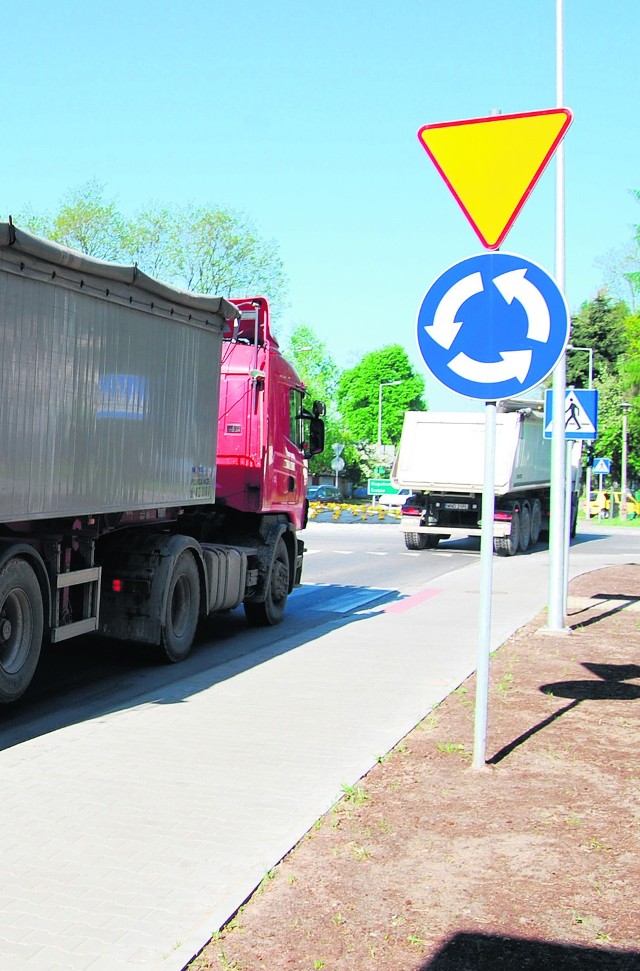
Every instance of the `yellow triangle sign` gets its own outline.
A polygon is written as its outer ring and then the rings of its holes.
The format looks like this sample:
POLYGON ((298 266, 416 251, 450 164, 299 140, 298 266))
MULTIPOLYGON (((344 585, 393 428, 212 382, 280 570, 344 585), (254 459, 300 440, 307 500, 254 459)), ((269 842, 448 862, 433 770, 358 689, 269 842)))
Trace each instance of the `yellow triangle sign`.
POLYGON ((456 199, 483 245, 489 249, 497 249, 502 243, 573 119, 570 109, 558 108, 535 112, 495 116, 423 126, 418 133, 419 139, 456 199))

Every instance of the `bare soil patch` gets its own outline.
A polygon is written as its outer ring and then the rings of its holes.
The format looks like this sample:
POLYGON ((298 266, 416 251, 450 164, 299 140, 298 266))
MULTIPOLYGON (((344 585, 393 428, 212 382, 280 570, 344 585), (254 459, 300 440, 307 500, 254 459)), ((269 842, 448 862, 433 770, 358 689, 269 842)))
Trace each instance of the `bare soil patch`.
POLYGON ((295 971, 489 971, 495 969, 640 969, 640 762, 640 565, 629 565, 587 573, 570 583, 570 635, 544 633, 545 614, 521 630, 492 656, 486 769, 472 769, 475 678, 471 678, 433 711, 317 824, 268 877, 256 893, 190 966, 190 971, 249 971, 285 969, 295 971))

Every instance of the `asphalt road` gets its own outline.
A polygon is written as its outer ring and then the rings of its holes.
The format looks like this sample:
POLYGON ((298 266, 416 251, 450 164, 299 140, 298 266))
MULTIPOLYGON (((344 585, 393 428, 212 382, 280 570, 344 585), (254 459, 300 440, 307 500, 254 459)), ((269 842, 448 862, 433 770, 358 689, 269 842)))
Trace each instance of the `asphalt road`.
MULTIPOLYGON (((274 628, 249 628, 241 608, 203 622, 190 657, 179 666, 158 664, 152 649, 86 637, 47 647, 30 691, 18 704, 0 709, 0 750, 45 733, 117 709, 129 707, 143 694, 162 691, 169 684, 241 658, 250 668, 252 655, 270 647, 276 654, 282 637, 297 637, 302 644, 318 630, 343 626, 354 612, 409 595, 433 583, 441 575, 463 569, 479 557, 479 539, 449 540, 434 551, 408 551, 397 526, 388 524, 367 524, 311 523, 303 535, 307 549, 302 587, 291 595, 284 624, 274 628)), ((575 541, 582 551, 636 552, 640 543, 640 529, 613 529, 594 524, 584 527, 575 541)), ((546 549, 542 546, 526 555, 536 557, 546 549)))

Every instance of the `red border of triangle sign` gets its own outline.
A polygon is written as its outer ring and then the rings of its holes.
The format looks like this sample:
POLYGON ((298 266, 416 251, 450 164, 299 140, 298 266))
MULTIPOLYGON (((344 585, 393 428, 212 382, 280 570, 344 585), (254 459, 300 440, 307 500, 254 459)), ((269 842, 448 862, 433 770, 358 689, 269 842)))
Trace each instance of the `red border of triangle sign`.
POLYGON ((504 240, 573 120, 572 112, 566 108, 554 108, 541 111, 499 115, 422 126, 418 133, 419 140, 452 193, 482 244, 487 249, 498 249, 504 240))

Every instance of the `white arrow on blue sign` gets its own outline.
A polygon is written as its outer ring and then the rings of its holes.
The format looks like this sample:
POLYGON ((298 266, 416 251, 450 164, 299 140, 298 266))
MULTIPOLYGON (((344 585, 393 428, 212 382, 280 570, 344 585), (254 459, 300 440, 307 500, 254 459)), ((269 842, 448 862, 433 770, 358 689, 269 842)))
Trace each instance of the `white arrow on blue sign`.
MULTIPOLYGON (((597 436, 598 391, 590 389, 572 389, 566 389, 564 414, 565 418, 565 440, 595 440, 597 436)), ((550 389, 545 394, 544 429, 543 434, 545 438, 551 438, 553 430, 553 393, 550 389)))
POLYGON ((480 254, 457 263, 444 272, 429 288, 420 307, 417 326, 418 345, 426 366, 440 383, 463 396, 486 401, 502 399, 529 391, 546 378, 561 357, 568 340, 570 319, 565 298, 555 282, 540 266, 516 254, 493 252, 480 254))

